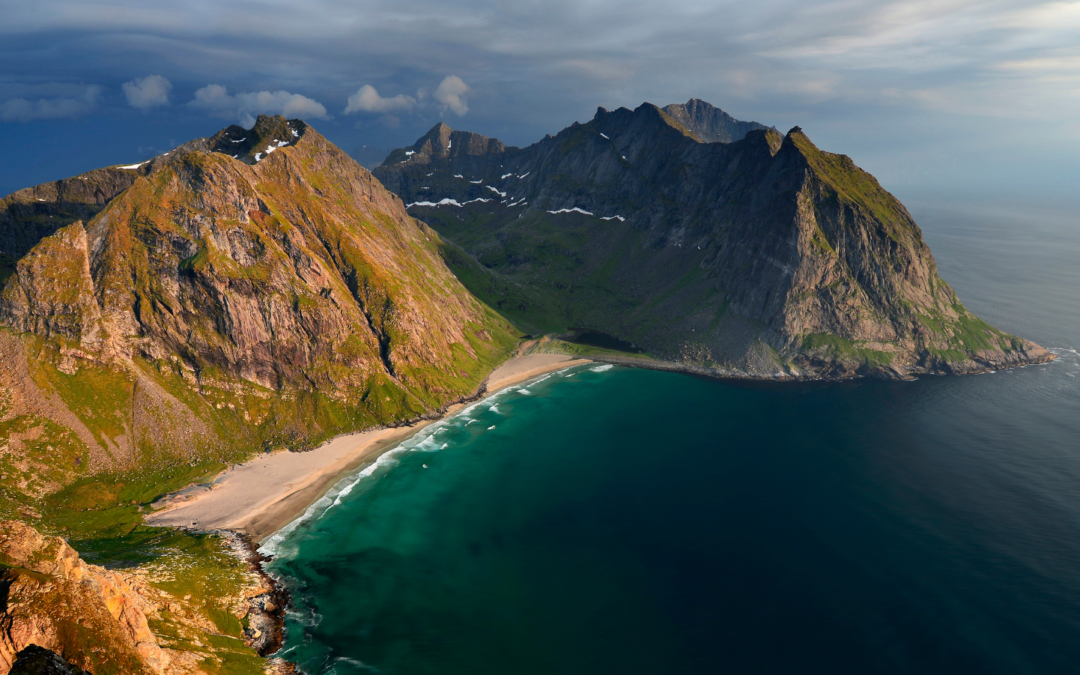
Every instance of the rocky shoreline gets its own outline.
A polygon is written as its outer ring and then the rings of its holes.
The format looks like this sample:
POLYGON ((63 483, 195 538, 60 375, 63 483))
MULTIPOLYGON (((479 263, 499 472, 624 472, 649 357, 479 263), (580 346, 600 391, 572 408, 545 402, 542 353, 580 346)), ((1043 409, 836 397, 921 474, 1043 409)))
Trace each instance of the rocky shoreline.
POLYGON ((679 372, 713 379, 764 382, 837 382, 868 377, 897 380, 913 380, 920 376, 970 375, 996 372, 1002 370, 1047 364, 1058 358, 1052 353, 1039 347, 1040 352, 1018 358, 978 361, 972 360, 956 363, 941 362, 945 365, 913 367, 902 371, 885 368, 864 369, 853 363, 850 367, 844 368, 842 363, 833 363, 829 369, 795 373, 779 371, 769 374, 755 373, 732 368, 713 368, 694 364, 643 357, 622 357, 609 354, 589 354, 588 358, 599 363, 670 372, 679 372))

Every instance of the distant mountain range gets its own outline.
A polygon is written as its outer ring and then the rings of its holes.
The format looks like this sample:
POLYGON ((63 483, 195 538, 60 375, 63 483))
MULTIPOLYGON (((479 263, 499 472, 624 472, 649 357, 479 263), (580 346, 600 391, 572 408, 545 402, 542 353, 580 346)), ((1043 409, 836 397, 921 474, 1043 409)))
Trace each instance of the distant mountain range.
POLYGON ((360 145, 349 155, 362 166, 368 170, 372 170, 381 164, 390 152, 389 150, 379 147, 367 145, 360 145))
POLYGON ((455 245, 443 249, 449 265, 474 293, 528 330, 538 332, 598 331, 639 347, 669 366, 723 376, 829 378, 865 375, 908 377, 916 374, 975 372, 1053 359, 1043 348, 995 329, 968 312, 939 272, 919 229, 903 205, 846 156, 820 151, 797 126, 785 135, 755 122, 740 122, 707 103, 693 98, 687 104, 598 111, 589 123, 573 125, 526 148, 507 147, 499 141, 439 124, 409 148, 395 149, 373 173, 419 217, 455 245))

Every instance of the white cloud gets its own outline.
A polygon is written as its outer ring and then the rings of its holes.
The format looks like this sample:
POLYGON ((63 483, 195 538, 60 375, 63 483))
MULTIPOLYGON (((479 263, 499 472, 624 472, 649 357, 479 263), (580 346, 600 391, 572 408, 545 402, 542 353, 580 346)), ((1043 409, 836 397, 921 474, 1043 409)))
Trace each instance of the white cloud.
POLYGON ((463 117, 468 111, 468 107, 464 97, 469 91, 469 87, 458 77, 454 75, 448 75, 440 84, 433 95, 435 99, 458 115, 463 117))
POLYGON ((12 98, 0 104, 0 121, 9 122, 25 122, 42 119, 74 118, 92 111, 101 95, 103 88, 96 85, 88 85, 80 95, 68 97, 41 98, 34 100, 23 98, 12 98))
POLYGON ((284 91, 241 92, 234 95, 228 94, 227 88, 221 85, 211 84, 196 91, 195 98, 187 105, 208 111, 212 115, 222 117, 234 117, 246 125, 253 124, 257 114, 282 115, 288 118, 319 119, 328 119, 327 109, 320 103, 305 96, 284 91))
POLYGON ((134 79, 121 85, 123 91, 130 105, 141 110, 147 110, 153 107, 167 105, 169 101, 169 94, 172 89, 172 83, 166 78, 159 75, 151 75, 146 77, 134 79))
POLYGON ((364 85, 354 94, 349 97, 344 113, 349 114, 361 111, 368 112, 387 112, 395 110, 408 109, 416 106, 417 100, 412 97, 401 94, 387 98, 381 97, 372 85, 364 85))

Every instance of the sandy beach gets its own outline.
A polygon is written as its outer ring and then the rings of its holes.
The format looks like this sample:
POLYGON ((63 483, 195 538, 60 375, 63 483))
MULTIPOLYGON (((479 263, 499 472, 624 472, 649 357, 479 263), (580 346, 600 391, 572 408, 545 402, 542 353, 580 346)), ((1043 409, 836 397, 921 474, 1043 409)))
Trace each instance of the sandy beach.
MULTIPOLYGON (((146 516, 146 524, 190 528, 200 530, 226 529, 240 532, 255 541, 262 541, 297 517, 344 476, 377 459, 380 454, 414 434, 432 422, 424 421, 408 427, 372 430, 340 436, 311 451, 301 453, 284 451, 262 455, 223 471, 210 485, 194 485, 169 497, 164 508, 146 516)), ((559 354, 532 354, 511 359, 491 373, 488 379, 486 396, 552 371, 589 361, 559 354)), ((447 416, 455 414, 462 406, 456 405, 447 410, 447 416)))

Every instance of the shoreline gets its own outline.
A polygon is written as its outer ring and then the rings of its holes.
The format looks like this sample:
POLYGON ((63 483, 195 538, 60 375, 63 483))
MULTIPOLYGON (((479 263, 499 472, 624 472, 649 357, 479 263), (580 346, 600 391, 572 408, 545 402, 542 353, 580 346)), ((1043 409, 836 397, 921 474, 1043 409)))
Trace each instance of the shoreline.
POLYGON ((484 399, 506 388, 550 372, 594 361, 561 354, 529 354, 511 358, 493 371, 474 394, 420 419, 397 425, 340 435, 312 450, 303 452, 279 451, 260 455, 224 470, 211 483, 191 485, 158 501, 166 506, 145 516, 144 521, 149 526, 171 527, 200 532, 227 530, 238 534, 256 547, 300 516, 344 477, 377 460, 379 456, 434 422, 451 416, 471 402, 484 399))
POLYGON ((948 368, 913 368, 901 372, 893 370, 853 370, 829 374, 815 373, 804 373, 794 374, 782 372, 756 374, 740 370, 669 361, 653 357, 621 356, 609 353, 589 354, 588 360, 631 368, 680 373, 714 380, 740 383, 840 383, 863 379, 876 379, 898 381, 913 381, 922 376, 953 376, 976 375, 1049 364, 1057 360, 1058 356, 1048 350, 1043 350, 1047 353, 1003 361, 977 361, 971 360, 957 364, 950 364, 948 368))

